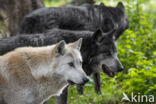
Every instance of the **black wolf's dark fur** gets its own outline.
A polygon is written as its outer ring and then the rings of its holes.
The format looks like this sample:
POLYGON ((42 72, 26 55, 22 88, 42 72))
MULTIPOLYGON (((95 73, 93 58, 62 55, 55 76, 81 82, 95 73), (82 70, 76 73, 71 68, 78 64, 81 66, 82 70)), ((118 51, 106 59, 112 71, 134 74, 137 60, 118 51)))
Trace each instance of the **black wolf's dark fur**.
POLYGON ((103 4, 97 5, 86 5, 75 7, 62 7, 58 8, 56 7, 46 8, 42 8, 35 11, 26 16, 22 22, 20 28, 19 32, 22 33, 42 33, 49 29, 56 28, 74 30, 86 30, 95 31, 99 28, 100 28, 104 31, 102 32, 107 32, 111 30, 115 27, 117 27, 117 30, 115 36, 116 36, 116 40, 128 27, 128 21, 125 13, 125 9, 122 3, 118 3, 117 7, 108 7, 103 4))
MULTIPOLYGON (((89 75, 94 72, 91 71, 86 68, 89 67, 89 69, 90 69, 89 64, 90 60, 97 55, 101 53, 105 50, 105 45, 112 45, 113 39, 112 40, 107 37, 107 39, 103 39, 106 41, 104 42, 98 46, 96 43, 98 40, 95 40, 101 36, 97 34, 102 34, 100 29, 98 31, 94 33, 89 31, 73 31, 58 29, 52 29, 45 33, 41 34, 30 34, 16 35, 8 38, 0 39, 0 55, 2 55, 6 53, 15 49, 15 48, 27 46, 35 46, 33 47, 41 46, 45 46, 53 44, 55 44, 60 41, 63 40, 65 40, 67 43, 76 41, 77 40, 80 38, 83 38, 83 43, 81 49, 82 58, 83 58, 84 67, 83 67, 88 76, 89 75), (88 70, 85 70, 86 69, 88 70)), ((108 32, 108 34, 113 34, 113 32, 108 32)))

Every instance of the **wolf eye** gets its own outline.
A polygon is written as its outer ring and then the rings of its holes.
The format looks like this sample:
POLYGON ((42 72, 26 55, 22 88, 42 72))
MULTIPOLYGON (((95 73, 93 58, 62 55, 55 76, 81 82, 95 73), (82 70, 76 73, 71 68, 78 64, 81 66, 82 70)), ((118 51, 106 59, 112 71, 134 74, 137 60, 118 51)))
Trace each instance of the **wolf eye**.
POLYGON ((68 66, 74 67, 74 63, 72 62, 68 63, 70 65, 68 66))
POLYGON ((82 65, 82 61, 80 61, 80 65, 82 65))
POLYGON ((105 51, 105 55, 107 55, 107 56, 112 54, 110 53, 112 52, 107 51, 106 53, 105 51))

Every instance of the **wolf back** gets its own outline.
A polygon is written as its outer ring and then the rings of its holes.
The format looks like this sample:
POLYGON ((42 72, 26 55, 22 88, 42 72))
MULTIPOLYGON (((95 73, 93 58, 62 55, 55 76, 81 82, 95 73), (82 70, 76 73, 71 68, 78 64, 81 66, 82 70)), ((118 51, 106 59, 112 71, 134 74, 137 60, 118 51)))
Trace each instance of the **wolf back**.
POLYGON ((29 33, 27 34, 36 33, 42 33, 49 29, 58 28, 62 29, 75 30, 86 30, 95 31, 99 28, 100 28, 105 32, 111 31, 113 28, 117 28, 115 35, 116 40, 128 27, 129 24, 126 15, 124 6, 120 1, 116 7, 110 7, 103 5, 105 4, 95 5, 86 5, 74 7, 62 7, 56 8, 58 7, 42 8, 37 10, 25 16, 20 26, 19 33, 29 33))

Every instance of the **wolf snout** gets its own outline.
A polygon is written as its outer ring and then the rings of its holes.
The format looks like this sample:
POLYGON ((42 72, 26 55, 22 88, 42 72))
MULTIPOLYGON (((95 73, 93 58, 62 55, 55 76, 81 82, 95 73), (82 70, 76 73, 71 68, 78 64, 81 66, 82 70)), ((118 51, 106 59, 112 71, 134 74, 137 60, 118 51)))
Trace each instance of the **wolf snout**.
POLYGON ((90 80, 87 78, 86 77, 83 81, 85 82, 83 83, 86 83, 90 80))
POLYGON ((120 72, 124 70, 124 68, 122 64, 118 58, 116 61, 117 67, 116 65, 117 71, 118 72, 120 72))
POLYGON ((118 72, 120 72, 124 70, 124 69, 123 65, 122 67, 118 68, 118 72))
POLYGON ((83 85, 89 81, 89 79, 87 78, 83 78, 81 82, 77 83, 71 80, 67 80, 69 84, 74 85, 83 85))
POLYGON ((83 85, 89 81, 89 79, 88 78, 84 78, 82 83, 79 84, 82 85, 83 85))
POLYGON ((119 62, 117 69, 118 69, 117 72, 120 72, 124 70, 124 69, 123 65, 119 62))

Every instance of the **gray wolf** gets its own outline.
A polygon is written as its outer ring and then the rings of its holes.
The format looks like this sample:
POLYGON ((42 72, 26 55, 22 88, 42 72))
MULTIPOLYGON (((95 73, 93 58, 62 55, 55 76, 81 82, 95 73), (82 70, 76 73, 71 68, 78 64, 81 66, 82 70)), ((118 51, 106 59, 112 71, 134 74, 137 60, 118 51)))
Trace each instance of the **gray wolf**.
POLYGON ((68 44, 68 45, 63 41, 60 42, 54 45, 52 45, 44 47, 27 47, 19 48, 2 56, 0 56, 0 104, 41 104, 45 101, 52 96, 60 95, 63 90, 69 83, 81 85, 88 81, 88 79, 85 73, 82 68, 82 60, 83 62, 80 52, 81 45, 82 43, 82 39, 79 39, 79 40, 73 43, 68 44))
POLYGON ((108 7, 101 3, 100 5, 91 5, 89 4, 80 6, 68 7, 57 7, 43 8, 36 10, 33 12, 24 17, 23 21, 21 23, 19 31, 20 34, 25 33, 29 34, 34 33, 42 33, 50 29, 57 28, 61 29, 74 30, 89 30, 94 32, 99 28, 101 28, 103 32, 107 32, 112 30, 115 27, 117 27, 117 31, 114 34, 116 39, 127 29, 129 24, 126 16, 125 9, 124 5, 120 2, 119 2, 116 7, 108 7))

